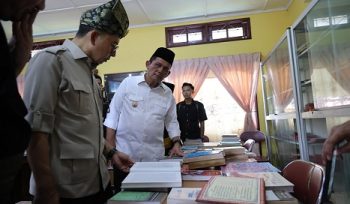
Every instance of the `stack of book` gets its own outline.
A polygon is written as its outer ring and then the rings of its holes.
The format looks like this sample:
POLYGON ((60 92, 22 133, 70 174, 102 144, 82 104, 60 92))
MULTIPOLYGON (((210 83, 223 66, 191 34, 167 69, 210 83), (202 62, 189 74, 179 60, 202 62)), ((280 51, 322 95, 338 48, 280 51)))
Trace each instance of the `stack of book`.
POLYGON ((230 162, 239 161, 246 161, 249 157, 245 148, 241 146, 235 146, 233 147, 227 147, 215 148, 215 149, 223 151, 225 156, 226 163, 230 162))
POLYGON ((225 159, 223 151, 217 150, 205 150, 201 151, 198 151, 185 154, 183 161, 183 164, 188 166, 189 169, 198 169, 210 167, 219 166, 225 165, 225 159))
POLYGON ((181 169, 180 162, 137 162, 131 167, 129 175, 123 180, 121 187, 123 189, 162 189, 162 190, 174 187, 182 187, 181 169))
POLYGON ((220 143, 220 146, 241 146, 241 142, 239 137, 237 136, 239 135, 222 135, 222 139, 220 143))
POLYGON ((221 174, 221 170, 187 170, 182 172, 182 180, 185 181, 207 181, 213 176, 223 175, 221 174))

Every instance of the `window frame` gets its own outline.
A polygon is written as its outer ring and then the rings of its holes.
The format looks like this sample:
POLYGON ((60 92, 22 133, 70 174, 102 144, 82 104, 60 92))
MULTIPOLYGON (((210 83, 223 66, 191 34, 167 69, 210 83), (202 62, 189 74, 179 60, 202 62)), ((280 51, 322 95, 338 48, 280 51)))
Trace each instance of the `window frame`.
POLYGON ((165 27, 166 43, 166 47, 170 48, 171 47, 177 47, 193 45, 200 44, 223 42, 240 40, 244 40, 251 39, 252 37, 251 33, 250 18, 242 18, 240 19, 228 20, 224 21, 220 21, 207 23, 195 24, 185 25, 170 27, 165 27), (213 31, 220 27, 225 29, 227 34, 227 38, 216 39, 212 39, 212 31, 213 31), (241 27, 243 30, 243 37, 228 37, 228 29, 234 27, 241 27), (192 31, 202 31, 202 41, 188 41, 188 35, 192 31), (173 43, 173 36, 177 34, 186 34, 187 42, 177 43, 173 43))

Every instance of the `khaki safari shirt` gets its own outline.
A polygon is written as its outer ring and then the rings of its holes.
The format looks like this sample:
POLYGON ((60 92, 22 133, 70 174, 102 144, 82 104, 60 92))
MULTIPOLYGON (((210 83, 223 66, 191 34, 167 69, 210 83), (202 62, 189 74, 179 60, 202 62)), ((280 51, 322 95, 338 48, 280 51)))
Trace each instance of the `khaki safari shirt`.
MULTIPOLYGON (((60 196, 67 198, 76 198, 83 197, 94 194, 101 190, 101 182, 104 189, 109 181, 107 169, 106 160, 102 153, 103 153, 104 144, 102 122, 102 102, 101 93, 92 75, 91 71, 92 67, 89 59, 85 53, 71 41, 66 40, 62 46, 57 46, 49 48, 35 55, 30 61, 28 70, 25 81, 25 87, 24 100, 29 112, 26 117, 27 121, 31 124, 32 130, 49 134, 50 155, 51 169, 57 184, 60 196)), ((34 179, 31 179, 31 187, 30 192, 34 195, 34 179)))

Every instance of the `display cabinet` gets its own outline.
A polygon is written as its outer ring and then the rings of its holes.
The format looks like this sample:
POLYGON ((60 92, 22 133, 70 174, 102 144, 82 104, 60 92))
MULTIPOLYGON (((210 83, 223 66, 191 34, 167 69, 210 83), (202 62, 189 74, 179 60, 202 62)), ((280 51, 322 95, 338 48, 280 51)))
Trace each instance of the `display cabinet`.
POLYGON ((269 152, 270 153, 269 158, 274 165, 281 168, 291 161, 300 158, 300 150, 297 135, 295 100, 293 89, 293 75, 291 67, 290 48, 288 39, 290 35, 288 30, 287 31, 265 61, 263 63, 261 67, 262 77, 262 81, 264 92, 265 102, 266 124, 269 152))
MULTIPOLYGON (((338 125, 350 119, 350 17, 350 0, 314 0, 286 33, 276 47, 262 64, 261 68, 263 79, 267 133, 269 138, 272 163, 281 168, 290 161, 297 158, 311 161, 322 165, 321 156, 322 147, 333 126, 338 125), (274 78, 280 78, 278 83, 274 78), (289 153, 289 157, 283 156, 289 153)), ((350 196, 350 173, 347 169, 350 165, 350 157, 348 153, 337 157, 336 162, 332 200, 336 203, 348 203, 350 196)))

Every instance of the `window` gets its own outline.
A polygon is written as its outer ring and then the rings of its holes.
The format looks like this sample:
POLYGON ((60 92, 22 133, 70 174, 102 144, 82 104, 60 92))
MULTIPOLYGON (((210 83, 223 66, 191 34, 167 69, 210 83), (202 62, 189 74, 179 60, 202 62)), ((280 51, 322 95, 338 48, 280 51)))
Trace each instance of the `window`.
POLYGON ((206 78, 203 84, 200 88, 196 96, 195 95, 195 100, 202 102, 205 108, 208 119, 205 123, 205 133, 210 139, 210 141, 220 141, 222 135, 227 134, 239 134, 242 132, 244 124, 245 112, 237 103, 227 91, 216 77, 212 77, 210 78, 206 78))
POLYGON ((250 22, 250 18, 245 18, 243 19, 239 19, 226 21, 214 22, 202 24, 196 24, 180 26, 173 27, 169 27, 165 28, 166 35, 166 39, 167 47, 172 47, 185 46, 197 44, 201 44, 218 42, 231 41, 238 40, 251 39, 250 22))
POLYGON ((348 24, 348 16, 346 15, 338 15, 336 16, 326 17, 322 17, 313 19, 314 23, 314 27, 316 28, 321 27, 333 25, 339 25, 348 24))

